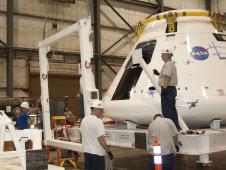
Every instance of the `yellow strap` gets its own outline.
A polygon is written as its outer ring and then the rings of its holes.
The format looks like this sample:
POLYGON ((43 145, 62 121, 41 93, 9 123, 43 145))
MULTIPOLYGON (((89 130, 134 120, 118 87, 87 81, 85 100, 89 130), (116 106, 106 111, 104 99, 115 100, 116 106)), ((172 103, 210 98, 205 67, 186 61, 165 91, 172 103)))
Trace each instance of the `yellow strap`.
POLYGON ((55 120, 65 120, 66 119, 65 116, 53 116, 52 119, 55 120))

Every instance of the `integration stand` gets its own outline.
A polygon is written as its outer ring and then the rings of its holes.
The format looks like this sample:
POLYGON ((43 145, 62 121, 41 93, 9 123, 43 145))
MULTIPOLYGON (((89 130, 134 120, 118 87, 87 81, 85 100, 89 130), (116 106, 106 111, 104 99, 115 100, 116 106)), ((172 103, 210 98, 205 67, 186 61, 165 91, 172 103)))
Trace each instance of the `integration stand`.
MULTIPOLYGON (((212 164, 212 161, 209 160, 209 153, 205 153, 207 154, 203 154, 199 155, 199 161, 198 159, 197 163, 203 166, 206 166, 212 164)), ((211 124, 209 124, 211 129, 215 130, 219 130, 220 128, 220 122, 223 120, 214 120, 209 123, 211 124)))
POLYGON ((21 164, 22 165, 24 169, 26 169, 25 152, 21 146, 19 141, 16 135, 16 132, 13 123, 5 113, 4 111, 0 111, 0 145, 0 158, 8 158, 18 156, 20 160, 21 164), (5 135, 6 128, 10 129, 9 130, 10 135, 13 141, 14 145, 16 149, 16 151, 14 151, 2 152, 4 151, 4 147, 5 135))
POLYGON ((87 16, 87 18, 79 20, 78 22, 55 34, 39 42, 38 46, 39 48, 40 73, 41 91, 41 101, 43 113, 44 135, 44 142, 46 145, 53 146, 64 149, 82 152, 82 147, 80 143, 76 143, 54 139, 50 125, 50 117, 49 98, 48 75, 49 68, 47 56, 46 56, 50 49, 51 45, 65 37, 77 32, 79 33, 80 41, 81 65, 80 64, 81 69, 82 83, 83 88, 84 105, 85 115, 89 115, 91 112, 90 105, 93 100, 99 100, 99 95, 98 91, 95 86, 94 77, 92 73, 91 66, 91 58, 93 58, 92 46, 90 42, 89 38, 91 31, 91 18, 87 16))
POLYGON ((137 125, 137 124, 134 123, 129 121, 124 121, 126 124, 127 129, 136 129, 137 125))
POLYGON ((207 153, 208 154, 203 154, 199 155, 199 161, 198 159, 197 163, 203 166, 207 165, 212 164, 212 161, 209 160, 209 154, 207 153))

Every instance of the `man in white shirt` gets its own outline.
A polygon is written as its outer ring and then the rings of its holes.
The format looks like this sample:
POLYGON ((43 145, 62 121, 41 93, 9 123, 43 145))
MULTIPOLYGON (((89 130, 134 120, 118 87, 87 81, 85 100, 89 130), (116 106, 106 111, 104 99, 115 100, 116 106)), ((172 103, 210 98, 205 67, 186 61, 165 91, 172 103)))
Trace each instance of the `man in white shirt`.
POLYGON ((92 111, 91 115, 85 116, 81 123, 81 127, 80 127, 82 135, 82 142, 83 150, 85 158, 85 169, 88 170, 105 170, 105 162, 104 158, 105 152, 107 152, 109 157, 112 161, 113 155, 107 145, 104 135, 105 135, 105 131, 103 123, 101 119, 100 118, 102 117, 103 113, 103 105, 101 101, 97 100, 93 102, 92 101, 91 107, 92 111))
POLYGON ((177 92, 176 87, 178 83, 177 72, 176 66, 175 65, 171 58, 173 55, 173 53, 171 49, 163 49, 162 54, 162 59, 164 62, 164 64, 162 68, 160 74, 155 68, 153 71, 154 74, 159 76, 159 85, 161 88, 161 104, 162 112, 163 116, 172 120, 176 126, 178 130, 178 131, 182 129, 181 128, 178 121, 178 116, 176 106, 176 100, 177 92))
POLYGON ((154 119, 150 124, 148 128, 148 133, 147 135, 149 147, 149 155, 150 153, 149 160, 150 168, 148 169, 154 170, 154 159, 153 146, 154 136, 157 136, 161 149, 162 163, 163 170, 173 170, 174 156, 175 153, 179 151, 178 140, 178 132, 175 125, 171 119, 165 118, 160 114, 155 114, 154 119))

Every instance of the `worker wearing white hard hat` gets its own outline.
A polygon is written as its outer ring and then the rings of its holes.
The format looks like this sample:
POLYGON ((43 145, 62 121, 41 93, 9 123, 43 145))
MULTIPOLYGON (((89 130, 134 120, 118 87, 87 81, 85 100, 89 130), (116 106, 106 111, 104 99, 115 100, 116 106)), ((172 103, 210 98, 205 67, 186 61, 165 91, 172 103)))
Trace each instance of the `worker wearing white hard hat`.
POLYGON ((164 62, 164 64, 162 68, 160 74, 155 68, 153 71, 154 74, 159 76, 159 85, 161 88, 161 104, 162 112, 163 116, 172 120, 175 124, 178 130, 181 130, 180 126, 178 122, 178 116, 176 108, 176 101, 175 99, 177 95, 176 85, 178 84, 177 71, 175 64, 171 59, 173 55, 173 50, 169 48, 165 48, 167 49, 162 49, 162 56, 161 54, 162 59, 164 62))
POLYGON ((102 101, 98 100, 94 100, 91 104, 91 108, 98 108, 103 109, 103 105, 102 101))
POLYGON ((172 57, 173 53, 173 50, 169 48, 165 48, 167 49, 162 49, 162 54, 171 54, 172 57))
POLYGON ((21 130, 25 129, 29 129, 30 127, 30 118, 28 113, 29 109, 30 109, 29 104, 28 102, 22 102, 20 106, 21 108, 21 114, 20 112, 19 116, 16 121, 16 128, 21 130))
POLYGON ((21 108, 30 109, 29 104, 28 102, 22 102, 20 106, 21 108))
POLYGON ((104 127, 103 122, 100 118, 102 117, 104 111, 103 109, 103 105, 102 101, 97 100, 93 100, 91 104, 91 115, 85 116, 82 121, 81 123, 81 127, 80 127, 82 135, 82 143, 85 160, 85 169, 88 170, 98 169, 99 170, 105 170, 105 162, 104 157, 106 151, 111 161, 113 159, 113 155, 108 146, 105 139, 105 131, 104 127))

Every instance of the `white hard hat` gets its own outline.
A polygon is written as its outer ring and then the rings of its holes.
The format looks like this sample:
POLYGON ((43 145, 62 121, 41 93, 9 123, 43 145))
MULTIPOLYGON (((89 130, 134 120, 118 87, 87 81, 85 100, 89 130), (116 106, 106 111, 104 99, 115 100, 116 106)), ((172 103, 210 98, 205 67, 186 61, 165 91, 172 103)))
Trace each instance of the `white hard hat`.
POLYGON ((103 104, 102 101, 98 100, 94 100, 93 102, 92 100, 91 107, 96 108, 103 108, 103 104))
POLYGON ((22 102, 20 106, 22 108, 24 108, 29 109, 30 107, 29 108, 29 103, 27 102, 22 102))
POLYGON ((162 53, 167 54, 173 54, 173 50, 169 48, 165 48, 167 49, 162 49, 162 53))

